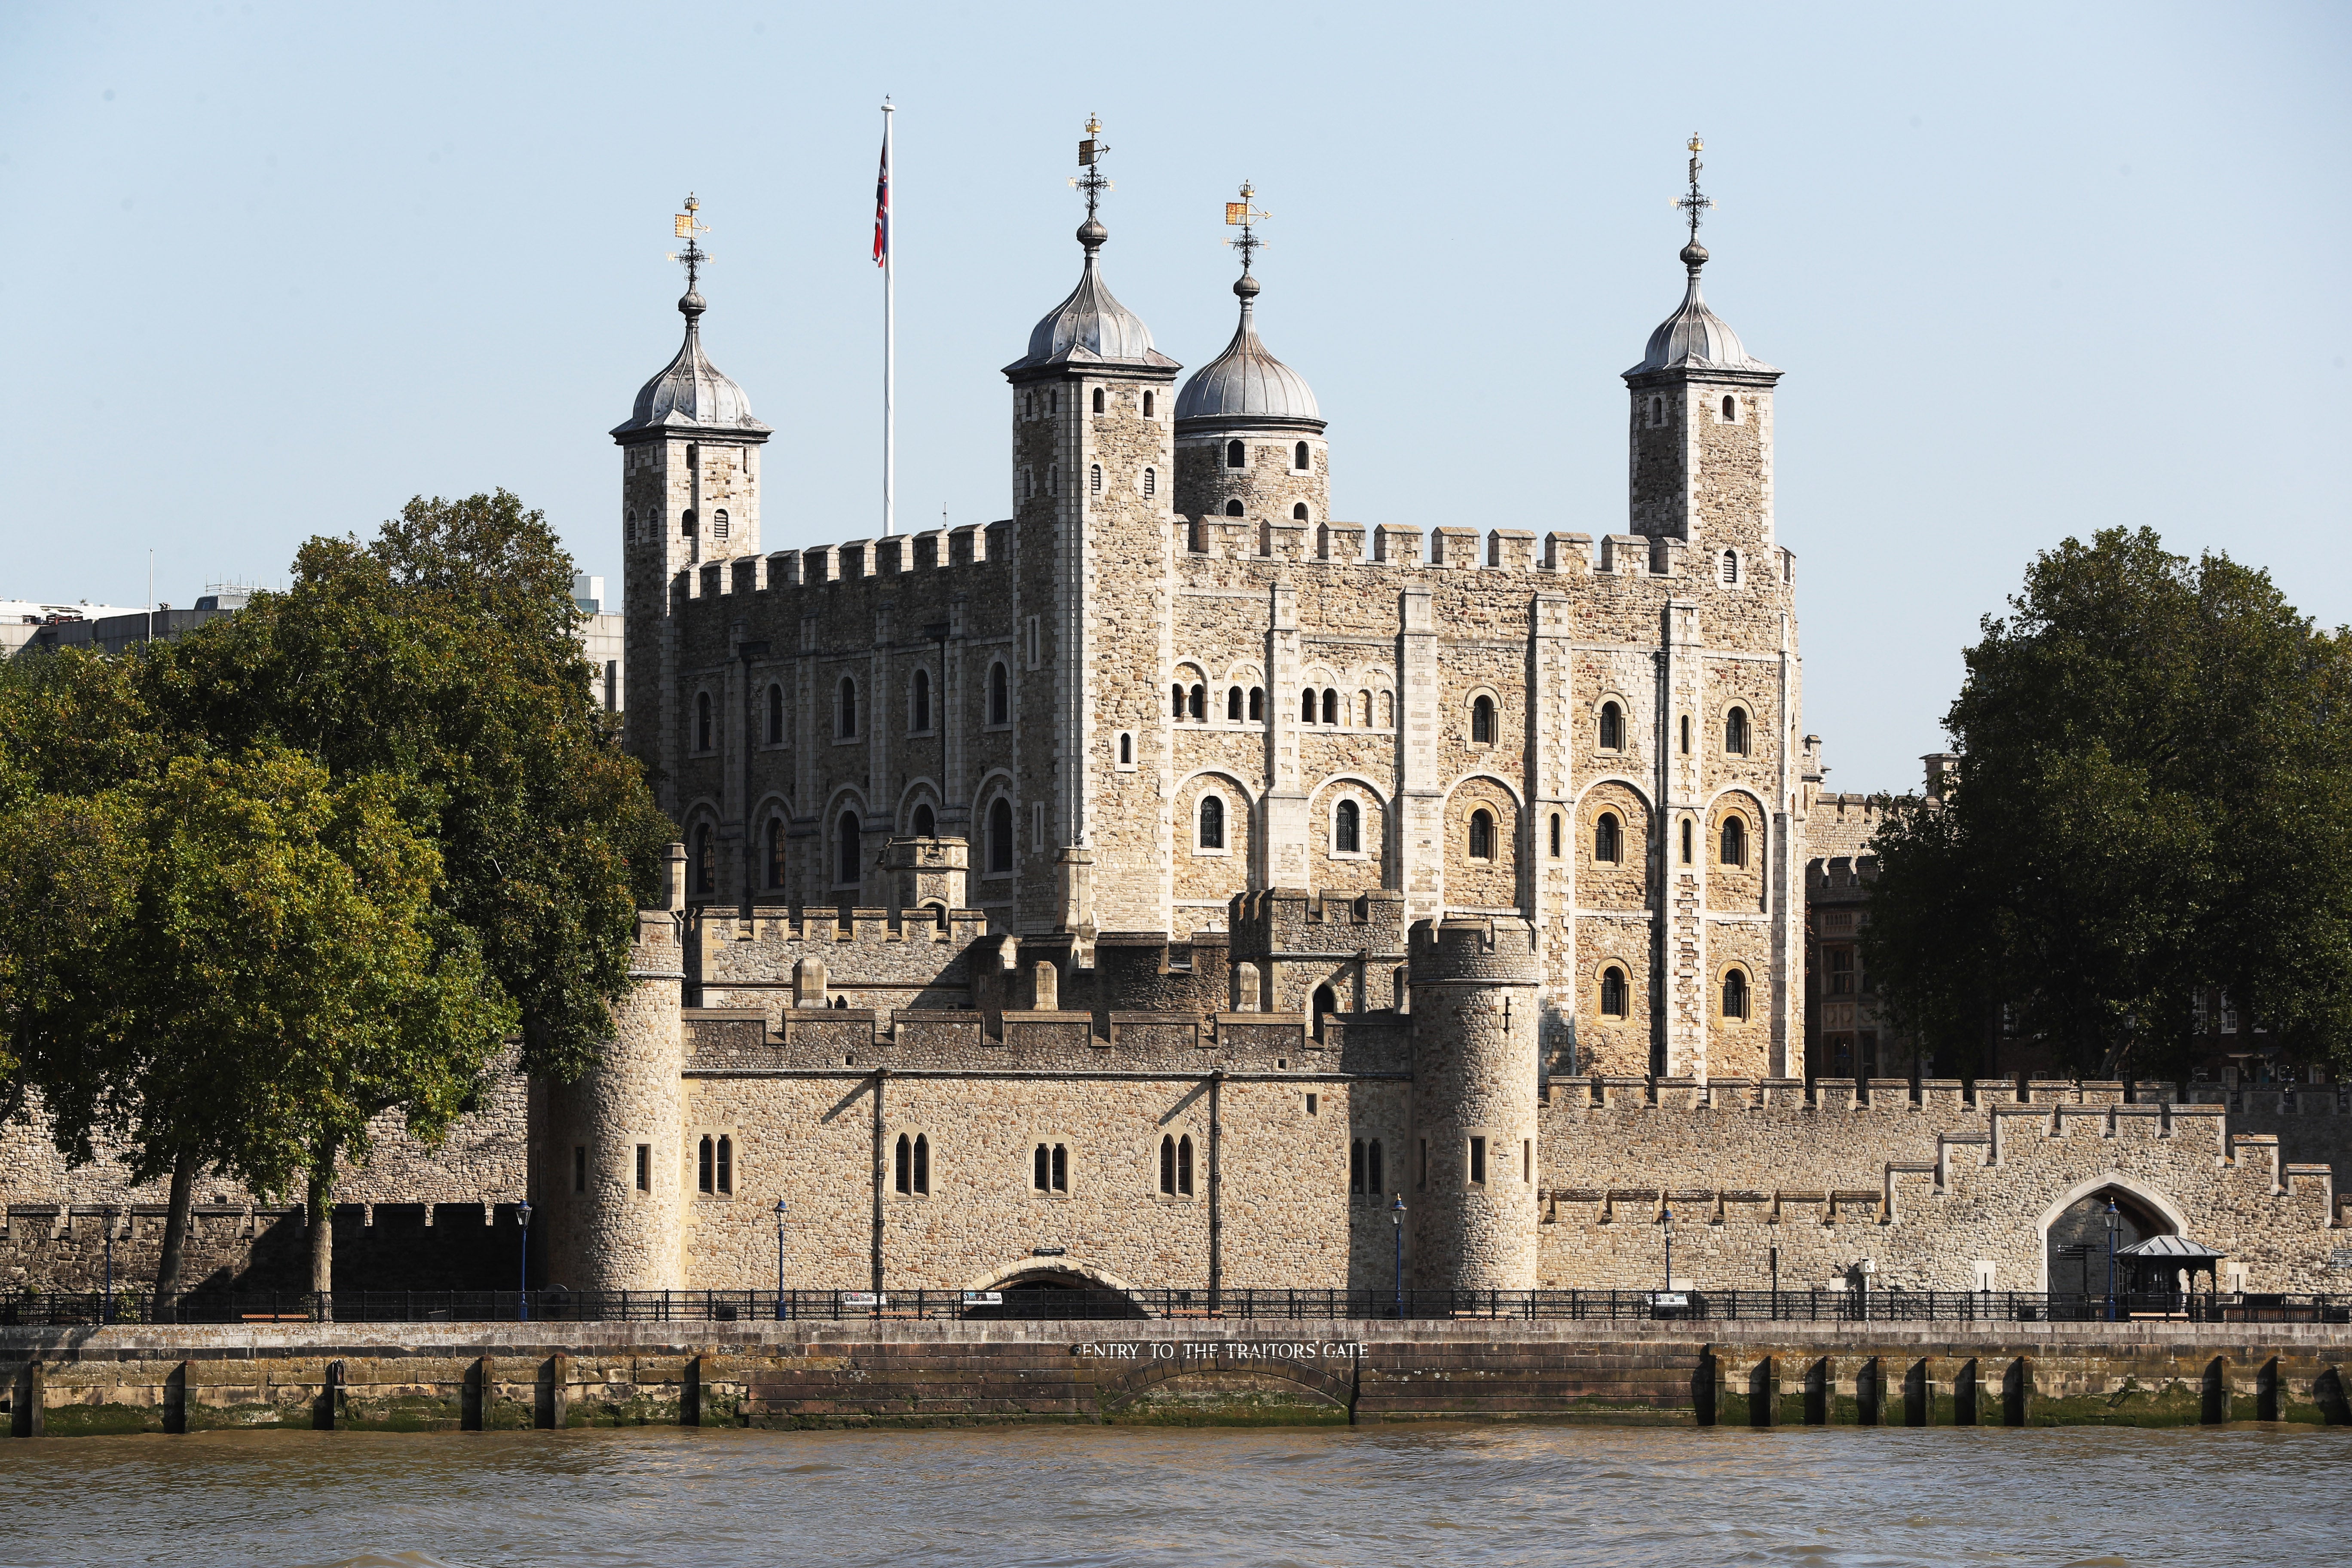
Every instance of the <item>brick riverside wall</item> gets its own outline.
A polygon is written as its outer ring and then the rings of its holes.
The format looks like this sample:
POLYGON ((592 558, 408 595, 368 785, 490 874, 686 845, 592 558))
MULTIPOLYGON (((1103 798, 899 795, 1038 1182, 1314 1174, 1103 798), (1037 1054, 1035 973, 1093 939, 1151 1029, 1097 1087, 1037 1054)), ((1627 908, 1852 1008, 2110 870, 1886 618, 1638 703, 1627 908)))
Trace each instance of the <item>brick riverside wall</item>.
POLYGON ((1962 1325, 1736 1323, 1591 1325, 1203 1319, 1129 1322, 274 1325, 89 1330, 63 1346, 56 1331, 0 1327, 6 1431, 17 1436, 266 1427, 427 1431, 667 1424, 823 1427, 1049 1421, 1191 1424, 1365 1423, 1439 1419, 1698 1425, 2178 1426, 2240 1419, 2344 1426, 2352 1334, 2319 1326, 2021 1325, 1973 1332, 1962 1325))

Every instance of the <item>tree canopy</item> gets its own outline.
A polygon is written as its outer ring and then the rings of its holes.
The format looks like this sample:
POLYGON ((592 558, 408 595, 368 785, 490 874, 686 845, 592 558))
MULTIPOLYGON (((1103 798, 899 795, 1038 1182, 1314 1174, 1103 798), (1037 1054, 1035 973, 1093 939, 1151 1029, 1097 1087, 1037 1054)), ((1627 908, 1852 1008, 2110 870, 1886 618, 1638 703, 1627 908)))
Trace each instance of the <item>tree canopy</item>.
POLYGON ((2166 552, 2154 531, 2110 530, 2038 555, 2005 617, 1986 616, 1945 725, 1961 758, 1942 802, 1901 801, 1873 846, 1880 862, 1864 940, 1866 959, 1897 1020, 1953 1061, 1972 1062, 2006 1010, 2009 1028, 2048 1044, 2063 1068, 2151 1076, 2178 1070, 2200 998, 2227 994, 2253 1015, 2284 1058, 2352 1061, 2352 636, 2321 631, 2287 603, 2264 573, 2215 553, 2193 561, 2166 552))
MULTIPOLYGON (((275 1194, 306 1173, 313 1209, 324 1206, 338 1157, 365 1158, 371 1118, 397 1108, 416 1134, 434 1138, 471 1104, 502 1040, 520 1026, 526 1069, 570 1079, 592 1063, 624 986, 635 908, 656 886, 670 827, 591 694, 591 672, 576 639, 571 563, 541 517, 503 491, 457 501, 415 500, 372 541, 317 538, 303 546, 288 592, 258 595, 242 614, 121 660, 73 650, 9 664, 0 680, 0 893, 13 915, 0 953, 0 1111, 38 1097, 61 1150, 86 1162, 102 1142, 124 1148, 133 1180, 173 1176, 166 1276, 198 1169, 221 1170, 275 1194)), ((326 1227, 314 1226, 314 1277, 323 1289, 326 1227)))

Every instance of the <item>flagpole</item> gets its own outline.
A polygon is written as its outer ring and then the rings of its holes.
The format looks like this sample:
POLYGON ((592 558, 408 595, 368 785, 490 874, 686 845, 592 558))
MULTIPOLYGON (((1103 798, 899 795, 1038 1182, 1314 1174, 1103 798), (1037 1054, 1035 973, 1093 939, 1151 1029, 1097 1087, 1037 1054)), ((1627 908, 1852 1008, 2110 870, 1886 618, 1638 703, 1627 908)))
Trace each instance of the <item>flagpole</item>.
MULTIPOLYGON (((885 338, 883 536, 895 534, 895 215, 891 215, 882 258, 885 281, 885 338)), ((881 108, 884 118, 883 160, 887 177, 890 158, 894 106, 887 97, 881 108)))

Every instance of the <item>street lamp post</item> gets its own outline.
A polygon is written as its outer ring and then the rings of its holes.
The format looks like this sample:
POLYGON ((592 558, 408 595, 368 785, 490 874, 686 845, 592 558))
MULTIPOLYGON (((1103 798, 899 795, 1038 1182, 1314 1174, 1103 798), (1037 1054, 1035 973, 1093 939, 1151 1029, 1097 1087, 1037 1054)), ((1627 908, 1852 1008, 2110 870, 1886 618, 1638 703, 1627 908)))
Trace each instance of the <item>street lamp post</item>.
POLYGON ((519 1228, 518 1320, 528 1321, 528 1231, 531 1212, 531 1205, 526 1197, 516 1205, 519 1228))
POLYGON ((1404 1317, 1402 1299, 1402 1223, 1407 1209, 1401 1193, 1397 1193, 1391 1211, 1395 1235, 1395 1293, 1397 1316, 1401 1322, 1404 1317))
POLYGON ((2107 1199, 2107 1321, 2115 1321, 2115 1226, 2121 1216, 2115 1209, 2115 1199, 2107 1199))
POLYGON ((1672 1258, 1672 1243, 1674 1217, 1670 1206, 1663 1206, 1658 1223, 1664 1239, 1665 1277, 1664 1289, 1669 1293, 1673 1289, 1672 1258))
POLYGON ((776 1199, 776 1321, 783 1321, 783 1199, 776 1199))
POLYGON ((104 1294, 101 1304, 100 1321, 102 1324, 110 1322, 114 1314, 114 1302, 112 1288, 112 1260, 114 1232, 114 1211, 110 1207, 105 1213, 105 1244, 104 1294))

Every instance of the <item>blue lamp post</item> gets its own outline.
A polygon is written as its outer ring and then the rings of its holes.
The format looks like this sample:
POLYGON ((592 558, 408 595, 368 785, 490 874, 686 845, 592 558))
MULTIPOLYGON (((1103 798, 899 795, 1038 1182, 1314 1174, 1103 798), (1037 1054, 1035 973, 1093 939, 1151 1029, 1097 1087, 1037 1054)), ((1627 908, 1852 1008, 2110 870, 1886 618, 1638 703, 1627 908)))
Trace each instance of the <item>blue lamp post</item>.
POLYGON ((1402 1298, 1402 1224, 1406 1212, 1406 1206, 1400 1192, 1395 1197, 1391 1212, 1395 1233, 1395 1294, 1397 1317, 1402 1321, 1404 1316, 1402 1298))
POLYGON ((528 1321, 528 1231, 531 1212, 531 1205, 526 1197, 517 1205, 519 1233, 518 1320, 528 1321))
POLYGON ((776 1321, 783 1321, 783 1199, 776 1199, 776 1321))

